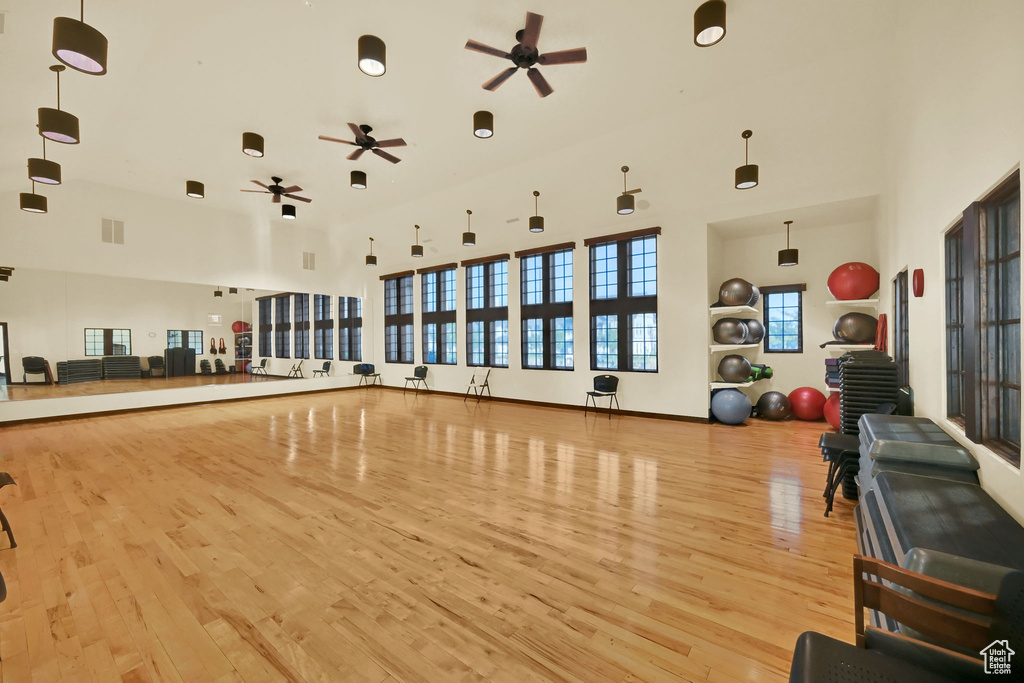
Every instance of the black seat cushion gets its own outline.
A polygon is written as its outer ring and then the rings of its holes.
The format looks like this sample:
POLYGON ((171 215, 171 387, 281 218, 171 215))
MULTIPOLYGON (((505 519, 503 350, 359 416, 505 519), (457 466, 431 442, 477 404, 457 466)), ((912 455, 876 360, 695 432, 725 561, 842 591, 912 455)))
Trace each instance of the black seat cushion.
POLYGON ((879 652, 863 649, 814 632, 805 632, 798 639, 794 652, 789 681, 795 683, 949 683, 955 679, 938 675, 915 665, 879 652))

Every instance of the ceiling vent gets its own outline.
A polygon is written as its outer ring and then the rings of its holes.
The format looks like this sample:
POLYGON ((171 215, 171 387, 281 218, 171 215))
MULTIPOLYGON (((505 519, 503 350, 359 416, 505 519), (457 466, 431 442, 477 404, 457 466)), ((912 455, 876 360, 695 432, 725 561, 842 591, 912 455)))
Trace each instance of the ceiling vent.
POLYGON ((103 218, 102 221, 102 228, 101 233, 103 242, 122 245, 124 244, 124 222, 119 220, 103 218))
POLYGON ((303 252, 303 270, 315 270, 315 253, 311 252, 303 252))

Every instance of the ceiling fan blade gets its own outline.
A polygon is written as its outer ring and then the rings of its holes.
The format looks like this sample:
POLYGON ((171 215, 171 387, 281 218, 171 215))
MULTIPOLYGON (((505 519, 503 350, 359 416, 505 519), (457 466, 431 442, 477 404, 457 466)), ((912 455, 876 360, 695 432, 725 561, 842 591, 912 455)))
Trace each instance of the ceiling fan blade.
POLYGON ((522 39, 521 44, 528 52, 536 48, 540 33, 543 20, 543 16, 531 12, 527 12, 527 20, 522 39))
POLYGON ((263 191, 265 190, 255 190, 243 189, 239 191, 251 193, 269 193, 273 194, 269 190, 263 191))
POLYGON ((355 146, 358 146, 358 143, 353 142, 331 137, 322 135, 317 137, 321 140, 330 141, 338 143, 347 144, 355 146))
POLYGON ((348 125, 350 129, 353 133, 357 142, 358 143, 362 143, 366 138, 366 134, 355 124, 350 122, 346 125, 348 125))
POLYGON ((571 49, 553 52, 540 55, 538 60, 541 64, 548 65, 576 63, 582 63, 587 61, 587 53, 586 48, 571 49))
POLYGON ((506 51, 485 45, 476 41, 468 40, 465 46, 466 49, 503 58, 508 58, 511 56, 506 51))
POLYGON ((363 148, 361 148, 356 150, 345 158, 349 160, 357 160, 366 150, 363 148))
POLYGON ((254 183, 255 184, 268 190, 269 190, 269 186, 268 186, 262 182, 257 180, 251 180, 250 182, 254 183))
POLYGON ((515 73, 519 68, 517 65, 501 72, 495 77, 483 85, 482 87, 490 91, 494 91, 503 83, 515 73))
POLYGON ((281 195, 279 194, 274 194, 272 198, 272 203, 280 203, 281 201, 281 195))
POLYGON ((530 79, 538 93, 542 97, 546 97, 552 93, 553 89, 541 73, 540 71, 534 68, 530 68, 527 72, 530 79))
POLYGON ((310 203, 311 199, 303 197, 296 195, 285 193, 284 196, 294 200, 301 201, 306 203, 310 203))
POLYGON ((371 151, 378 156, 387 160, 394 164, 398 163, 402 160, 386 152, 380 150, 375 148, 371 150, 371 151))
POLYGON ((408 144, 401 138, 393 139, 378 141, 376 147, 382 148, 406 146, 408 144))
POLYGON ((302 187, 295 185, 287 187, 281 189, 283 194, 292 193, 302 191, 302 187))

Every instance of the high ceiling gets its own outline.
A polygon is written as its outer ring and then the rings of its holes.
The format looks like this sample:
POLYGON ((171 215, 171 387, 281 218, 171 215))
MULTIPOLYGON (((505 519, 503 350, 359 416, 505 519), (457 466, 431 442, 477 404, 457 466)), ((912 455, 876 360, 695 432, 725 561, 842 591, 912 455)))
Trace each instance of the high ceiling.
MULTIPOLYGON (((692 16, 699 0, 624 3, 610 0, 499 3, 462 0, 440 3, 405 0, 355 5, 324 0, 248 0, 244 2, 89 0, 84 18, 109 38, 109 74, 97 78, 68 70, 62 78, 62 107, 81 118, 83 144, 74 147, 48 144, 48 155, 63 164, 65 183, 83 180, 183 201, 185 179, 205 181, 208 205, 245 215, 276 216, 268 197, 237 191, 276 174, 314 200, 298 208, 302 225, 363 240, 366 233, 345 234, 405 205, 409 216, 450 217, 452 232, 462 230, 468 202, 499 207, 506 194, 515 199, 490 217, 496 222, 532 211, 530 190, 543 184, 542 208, 552 206, 550 197, 600 168, 612 202, 622 180, 617 167, 629 162, 637 185, 646 183, 641 200, 657 202, 653 189, 666 177, 666 145, 677 158, 682 148, 720 150, 713 167, 724 183, 743 157, 739 131, 779 117, 814 116, 814 111, 786 112, 796 93, 766 86, 784 74, 798 74, 805 93, 834 92, 850 98, 837 127, 856 125, 867 105, 858 99, 882 77, 859 74, 837 89, 835 65, 855 71, 887 47, 888 36, 878 30, 890 10, 883 0, 842 4, 817 0, 728 0, 728 35, 717 47, 698 49, 692 43, 692 16), (555 94, 540 99, 522 73, 493 93, 480 87, 508 63, 463 49, 467 38, 509 49, 529 10, 545 15, 541 52, 587 46, 589 63, 544 67, 555 94), (356 163, 343 159, 352 148, 317 140, 318 133, 348 138, 347 121, 372 124, 377 138, 404 137, 410 146, 393 150, 403 161, 395 166, 368 154, 356 163), (369 78, 356 68, 356 41, 364 32, 380 36, 388 44, 387 75, 369 78), (753 92, 748 106, 716 113, 712 125, 686 121, 687 113, 753 92), (495 137, 486 141, 472 137, 472 113, 480 108, 495 112, 495 137), (249 129, 266 137, 266 157, 254 160, 240 153, 241 133, 249 129), (347 187, 352 168, 369 173, 369 190, 357 191, 347 187), (480 178, 493 178, 485 192, 452 199, 480 178), (588 143, 602 148, 599 157, 572 157, 588 143)), ((54 14, 77 16, 79 3, 8 0, 0 51, 0 190, 26 190, 25 158, 39 155, 42 140, 35 134, 36 107, 55 105, 50 38, 54 14)), ((766 164, 784 145, 760 128, 750 143, 766 164)), ((828 127, 811 128, 808 145, 822 145, 828 127)), ((411 224, 394 226, 402 241, 411 236, 411 224)), ((61 188, 52 188, 50 203, 60 201, 61 188)))

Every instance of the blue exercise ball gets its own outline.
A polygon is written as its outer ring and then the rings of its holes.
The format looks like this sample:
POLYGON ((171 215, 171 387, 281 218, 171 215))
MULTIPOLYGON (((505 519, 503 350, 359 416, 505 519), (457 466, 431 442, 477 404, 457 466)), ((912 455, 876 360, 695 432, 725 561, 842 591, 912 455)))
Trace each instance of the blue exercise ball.
POLYGON ((735 388, 717 391, 711 400, 711 412, 716 419, 724 424, 733 425, 740 425, 751 415, 752 409, 751 399, 735 388))

